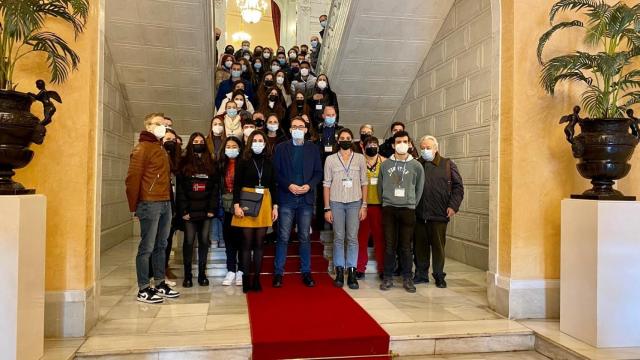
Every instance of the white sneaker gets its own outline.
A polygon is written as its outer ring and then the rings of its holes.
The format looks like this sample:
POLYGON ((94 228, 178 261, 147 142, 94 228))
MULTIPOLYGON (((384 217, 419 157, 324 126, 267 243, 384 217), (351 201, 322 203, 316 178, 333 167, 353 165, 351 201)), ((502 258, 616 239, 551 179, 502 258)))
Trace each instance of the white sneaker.
POLYGON ((242 277, 243 273, 242 271, 238 271, 236 274, 235 282, 236 286, 242 286, 243 282, 242 281, 242 277))
POLYGON ((309 232, 310 235, 313 234, 313 230, 311 226, 309 232))
POLYGON ((232 285, 233 282, 235 277, 236 277, 236 273, 229 271, 226 275, 221 285, 228 286, 232 285))

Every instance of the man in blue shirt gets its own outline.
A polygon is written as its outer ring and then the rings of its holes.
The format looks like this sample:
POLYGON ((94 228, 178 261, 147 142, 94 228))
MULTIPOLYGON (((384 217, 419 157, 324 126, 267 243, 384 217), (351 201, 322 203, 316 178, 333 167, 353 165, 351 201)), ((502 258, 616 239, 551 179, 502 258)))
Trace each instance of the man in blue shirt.
POLYGON ((215 105, 216 109, 220 108, 222 102, 227 94, 233 92, 233 86, 236 81, 242 81, 244 84, 244 90, 251 103, 255 104, 253 89, 251 82, 241 78, 242 74, 242 64, 238 62, 234 62, 231 67, 230 74, 231 72, 231 77, 227 80, 221 82, 217 90, 215 101, 215 105))
POLYGON ((302 281, 307 287, 312 287, 316 284, 311 276, 311 255, 310 230, 316 186, 321 183, 323 176, 320 154, 316 146, 312 143, 304 140, 307 131, 306 122, 300 117, 294 117, 291 122, 292 141, 283 142, 276 147, 273 162, 277 174, 279 214, 279 236, 276 244, 275 271, 273 287, 282 287, 288 244, 294 219, 297 225, 297 232, 300 243, 300 250, 302 281))

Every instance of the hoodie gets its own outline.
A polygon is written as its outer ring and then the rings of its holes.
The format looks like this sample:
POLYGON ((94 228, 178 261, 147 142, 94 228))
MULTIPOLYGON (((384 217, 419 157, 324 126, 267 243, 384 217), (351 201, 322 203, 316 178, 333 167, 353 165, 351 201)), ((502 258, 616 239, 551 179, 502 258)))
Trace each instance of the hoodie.
POLYGON ((383 206, 389 206, 403 208, 415 209, 422 195, 425 178, 424 177, 424 170, 421 164, 410 155, 404 160, 396 160, 394 153, 387 161, 382 162, 378 180, 378 190, 383 206), (399 195, 395 190, 400 189, 404 189, 404 196, 395 196, 399 195))

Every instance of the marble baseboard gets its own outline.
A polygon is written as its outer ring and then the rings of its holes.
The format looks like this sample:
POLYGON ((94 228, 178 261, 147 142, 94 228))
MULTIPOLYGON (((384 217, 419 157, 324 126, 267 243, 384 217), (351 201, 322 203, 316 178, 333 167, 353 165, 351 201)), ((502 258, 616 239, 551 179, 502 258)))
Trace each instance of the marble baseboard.
POLYGON ((50 338, 79 337, 86 336, 89 331, 97 323, 99 312, 99 307, 95 287, 84 290, 50 291, 45 293, 45 337, 50 338))
POLYGON ((535 343, 535 351, 551 359, 572 360, 584 360, 589 358, 578 354, 572 351, 562 347, 540 336, 536 336, 535 343))
POLYGON ((132 237, 134 232, 133 227, 133 221, 131 220, 119 225, 101 232, 100 239, 100 249, 101 253, 124 241, 128 240, 132 237))
POLYGON ((554 319, 559 318, 560 312, 560 280, 551 279, 515 280, 489 272, 487 273, 488 283, 488 296, 490 307, 498 313, 511 319, 554 319))
POLYGON ((251 355, 251 348, 244 348, 242 349, 231 349, 209 350, 183 351, 172 351, 145 353, 109 355, 100 355, 76 356, 75 359, 82 360, 94 359, 105 360, 163 360, 197 360, 214 359, 237 360, 243 360, 250 359, 251 355))

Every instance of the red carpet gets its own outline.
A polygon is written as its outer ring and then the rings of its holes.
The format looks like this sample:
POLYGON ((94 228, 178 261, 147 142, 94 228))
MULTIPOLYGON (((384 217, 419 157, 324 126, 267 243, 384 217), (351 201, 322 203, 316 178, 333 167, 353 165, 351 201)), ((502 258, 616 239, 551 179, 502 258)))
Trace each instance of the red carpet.
MULTIPOLYGON (((259 293, 249 293, 247 297, 253 347, 252 359, 260 360, 304 358, 327 358, 389 359, 389 336, 374 319, 342 289, 334 287, 331 277, 326 273, 328 264, 322 255, 323 247, 314 231, 312 242, 312 268, 316 284, 315 288, 308 288, 302 283, 299 271, 298 245, 293 241, 289 246, 286 271, 297 273, 284 275, 283 287, 278 289, 271 287, 272 276, 263 276, 263 291, 259 293)), ((273 273, 273 244, 265 249, 264 272, 273 273)))

